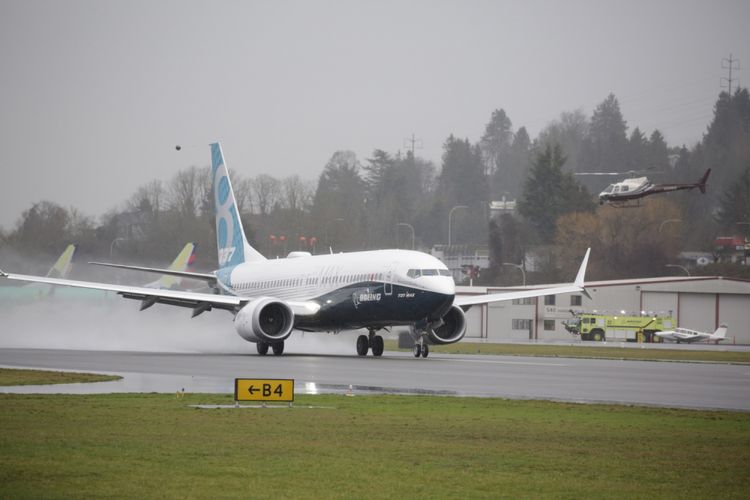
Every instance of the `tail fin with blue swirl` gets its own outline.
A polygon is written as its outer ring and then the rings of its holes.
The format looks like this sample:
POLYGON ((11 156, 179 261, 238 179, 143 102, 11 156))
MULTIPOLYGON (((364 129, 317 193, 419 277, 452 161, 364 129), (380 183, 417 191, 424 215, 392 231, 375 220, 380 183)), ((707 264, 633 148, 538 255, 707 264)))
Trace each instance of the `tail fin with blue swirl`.
POLYGON ((219 143, 211 143, 212 168, 211 172, 213 184, 212 191, 215 207, 216 232, 219 269, 229 268, 245 262, 265 260, 263 256, 248 243, 243 228, 221 147, 219 143))

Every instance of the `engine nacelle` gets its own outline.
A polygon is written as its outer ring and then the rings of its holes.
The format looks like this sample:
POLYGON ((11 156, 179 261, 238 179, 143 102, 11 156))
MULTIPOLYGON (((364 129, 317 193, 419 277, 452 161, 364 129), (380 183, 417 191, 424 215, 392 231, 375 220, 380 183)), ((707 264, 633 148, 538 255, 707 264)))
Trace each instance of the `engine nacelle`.
POLYGON ((281 301, 267 297, 263 297, 254 300, 243 307, 235 316, 235 327, 238 334, 245 340, 256 343, 260 341, 271 343, 275 343, 283 341, 291 334, 294 323, 294 313, 288 305, 281 301))
POLYGON ((463 338, 466 330, 466 321, 464 311, 459 307, 454 304, 442 318, 443 324, 437 327, 428 329, 427 336, 430 343, 436 345, 449 344, 457 342, 463 338))

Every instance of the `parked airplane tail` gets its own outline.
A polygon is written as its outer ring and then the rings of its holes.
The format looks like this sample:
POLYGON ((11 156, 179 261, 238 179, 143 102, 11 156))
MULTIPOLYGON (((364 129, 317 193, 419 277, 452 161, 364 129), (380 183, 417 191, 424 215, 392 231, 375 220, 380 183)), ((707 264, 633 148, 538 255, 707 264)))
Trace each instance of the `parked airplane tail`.
POLYGON ((709 340, 714 340, 718 341, 722 340, 726 338, 727 331, 728 329, 726 325, 720 325, 718 329, 710 336, 709 340))
POLYGON ((703 195, 706 191, 706 183, 711 171, 710 167, 705 173, 698 183, 698 187, 703 195))
MULTIPOLYGON (((168 268, 169 270, 178 271, 185 271, 190 264, 195 260, 195 250, 197 245, 191 242, 186 244, 172 263, 168 268)), ((169 289, 180 284, 183 278, 170 275, 163 275, 155 284, 156 288, 169 289)))
POLYGON ((46 275, 47 277, 62 278, 66 278, 71 268, 72 260, 76 250, 76 245, 70 243, 46 275))
POLYGON ((219 143, 210 143, 212 160, 212 177, 213 183, 212 192, 215 205, 215 218, 219 269, 233 267, 244 262, 266 260, 263 256, 248 243, 243 228, 221 147, 219 143))

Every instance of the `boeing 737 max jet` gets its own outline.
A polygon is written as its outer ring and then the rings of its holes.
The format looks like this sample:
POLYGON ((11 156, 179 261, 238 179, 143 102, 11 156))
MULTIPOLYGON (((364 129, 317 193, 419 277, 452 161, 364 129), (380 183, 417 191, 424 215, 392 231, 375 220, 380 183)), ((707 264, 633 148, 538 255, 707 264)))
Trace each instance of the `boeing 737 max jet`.
POLYGON ((464 312, 473 305, 498 301, 576 292, 584 292, 584 275, 590 250, 586 252, 574 283, 549 288, 456 298, 454 281, 447 267, 435 257, 421 252, 402 250, 380 250, 319 255, 312 255, 306 252, 293 252, 286 258, 268 260, 249 244, 244 233, 220 143, 210 144, 219 269, 210 274, 161 270, 164 274, 202 280, 215 290, 216 294, 115 285, 4 273, 0 274, 8 279, 113 291, 126 298, 140 300, 142 310, 158 303, 191 308, 193 316, 215 309, 227 310, 233 314, 236 332, 245 340, 255 343, 259 354, 266 354, 270 347, 275 355, 283 354, 285 341, 294 331, 336 332, 352 329, 367 329, 370 334, 357 337, 357 353, 363 357, 370 350, 375 357, 383 354, 383 338, 376 333, 383 328, 400 325, 409 327, 415 342, 414 356, 428 356, 428 344, 448 344, 458 342, 464 335, 466 327, 464 312))

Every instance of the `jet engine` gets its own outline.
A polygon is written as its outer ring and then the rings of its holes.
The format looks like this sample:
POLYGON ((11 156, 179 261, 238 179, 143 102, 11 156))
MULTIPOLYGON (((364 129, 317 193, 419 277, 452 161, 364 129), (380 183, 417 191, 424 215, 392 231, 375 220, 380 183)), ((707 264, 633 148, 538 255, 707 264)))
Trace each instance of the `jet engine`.
POLYGON ((294 314, 290 307, 284 302, 267 297, 261 297, 250 302, 237 313, 234 320, 237 333, 245 340, 255 343, 259 342, 276 343, 284 341, 291 334, 294 323, 294 314))
POLYGON ((449 344, 457 342, 463 338, 466 330, 466 321, 464 313, 460 307, 453 305, 443 317, 440 325, 428 329, 427 336, 429 343, 436 345, 449 344))

